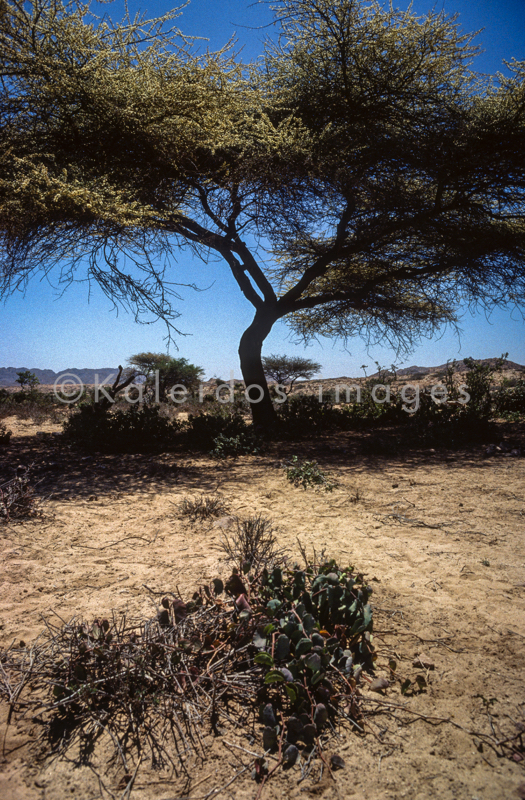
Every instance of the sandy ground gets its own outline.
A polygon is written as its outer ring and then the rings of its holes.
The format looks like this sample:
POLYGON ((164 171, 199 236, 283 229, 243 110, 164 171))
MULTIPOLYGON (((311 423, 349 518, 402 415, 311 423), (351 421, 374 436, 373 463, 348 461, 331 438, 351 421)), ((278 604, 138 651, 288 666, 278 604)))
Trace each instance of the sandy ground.
MULTIPOLYGON (((219 491, 234 515, 263 514, 272 519, 282 544, 298 555, 297 536, 309 552, 314 548, 364 571, 374 587, 375 643, 379 655, 377 675, 386 675, 387 659, 395 657, 401 675, 415 677, 414 656, 423 653, 436 669, 423 671, 429 684, 423 693, 403 697, 396 682, 378 699, 392 704, 390 714, 371 716, 364 737, 342 729, 332 748, 347 762, 344 770, 299 784, 296 768, 276 776, 265 788, 264 797, 367 798, 371 800, 504 800, 525 796, 525 753, 503 758, 479 740, 477 732, 504 738, 525 727, 525 459, 502 455, 486 457, 482 446, 456 452, 432 451, 370 456, 356 435, 340 434, 309 443, 283 445, 262 456, 248 456, 220 464, 205 456, 78 456, 60 445, 60 437, 37 435, 37 431, 58 432, 60 426, 8 419, 13 443, 0 454, 0 482, 12 476, 17 463, 33 463, 40 496, 46 497, 44 520, 0 525, 0 643, 31 642, 43 628, 42 618, 107 616, 111 610, 150 617, 154 611, 147 589, 190 593, 200 584, 228 571, 218 546, 222 529, 209 523, 191 524, 177 513, 182 498, 219 491), (281 463, 295 453, 316 459, 338 482, 331 494, 293 488, 285 479, 281 463), (396 718, 396 704, 432 720, 412 716, 408 726, 396 718)), ((62 800, 72 796, 81 800, 102 796, 97 776, 86 767, 50 758, 45 749, 37 747, 35 726, 17 713, 7 727, 3 715, 0 796, 6 800, 62 800)), ((183 782, 143 766, 131 794, 133 800, 220 797, 253 799, 258 791, 248 769, 226 788, 227 782, 251 760, 244 750, 261 752, 260 743, 239 729, 215 738, 203 730, 208 756, 187 762, 191 778, 183 782)), ((115 797, 123 797, 117 771, 108 772, 104 781, 115 797)))

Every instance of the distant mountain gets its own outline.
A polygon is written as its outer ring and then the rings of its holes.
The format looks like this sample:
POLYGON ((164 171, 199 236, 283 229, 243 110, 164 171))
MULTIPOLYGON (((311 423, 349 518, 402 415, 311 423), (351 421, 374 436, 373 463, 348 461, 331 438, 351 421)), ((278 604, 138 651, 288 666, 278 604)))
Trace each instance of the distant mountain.
MULTIPOLYGON (((409 376, 420 375, 422 376, 434 373, 442 373, 447 371, 447 363, 439 366, 425 367, 413 366, 396 370, 397 376, 409 376)), ((508 360, 503 360, 502 369, 507 370, 525 371, 525 366, 516 363, 508 360)), ((487 365, 494 368, 499 360, 498 358, 489 358, 487 359, 475 359, 476 363, 487 365)), ((455 371, 461 373, 468 370, 464 360, 455 361, 455 371)), ((393 373, 389 370, 385 370, 387 374, 393 377, 393 373)), ((372 377, 377 377, 379 373, 375 373, 372 377)))
MULTIPOLYGON (((113 374, 116 376, 118 372, 118 367, 113 368, 87 369, 70 368, 57 372, 50 370, 34 368, 29 368, 29 371, 33 373, 43 385, 52 385, 59 377, 68 373, 76 375, 86 385, 95 383, 95 375, 98 375, 98 380, 100 384, 109 376, 113 374)), ((10 367, 6 368, 0 368, 0 386, 6 387, 17 386, 17 373, 27 370, 27 367, 10 367)))
MULTIPOLYGON (((71 368, 57 372, 35 368, 29 368, 30 372, 34 373, 42 385, 51 385, 62 375, 69 373, 76 375, 86 385, 95 384, 95 375, 98 375, 98 380, 100 384, 113 374, 117 375, 119 367, 111 368, 88 369, 71 368)), ((397 377, 423 376, 434 373, 444 373, 448 365, 444 364, 440 366, 427 367, 413 366, 397 370, 397 377)), ((25 371, 27 367, 11 367, 7 368, 0 368, 0 387, 19 386, 16 382, 18 372, 25 371)), ((332 382, 346 382, 356 380, 355 378, 342 377, 332 379, 316 379, 299 383, 313 384, 326 382, 328 380, 332 382)), ((505 370, 525 371, 525 366, 507 360, 502 364, 505 370)), ((456 361, 456 370, 463 373, 467 370, 464 360, 456 361)), ((480 363, 494 367, 498 359, 493 358, 479 360, 480 363)), ((389 369, 384 373, 392 379, 393 375, 389 369)), ((370 378, 379 377, 377 373, 368 377, 370 378)), ((206 382, 211 385, 214 381, 206 382)), ((241 384, 242 380, 235 382, 241 384)))

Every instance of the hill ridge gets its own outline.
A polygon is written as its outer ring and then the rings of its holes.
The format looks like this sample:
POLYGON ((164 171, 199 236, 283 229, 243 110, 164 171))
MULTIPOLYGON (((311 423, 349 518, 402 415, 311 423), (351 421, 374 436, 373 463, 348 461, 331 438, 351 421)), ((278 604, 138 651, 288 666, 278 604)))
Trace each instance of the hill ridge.
POLYGON ((87 384, 93 384, 95 381, 95 375, 98 375, 99 382, 106 380, 108 376, 118 373, 118 367, 93 369, 85 368, 69 368, 55 372, 54 370, 22 367, 4 367, 0 369, 0 386, 6 387, 16 386, 17 373, 29 369, 39 380, 41 384, 48 385, 52 384, 61 376, 70 373, 78 376, 82 383, 87 384))
MULTIPOLYGON (((51 385, 62 375, 69 373, 76 374, 85 385, 94 384, 96 374, 100 383, 106 380, 110 375, 118 373, 118 367, 93 369, 89 368, 78 368, 72 367, 56 372, 49 369, 29 368, 25 367, 0 367, 0 387, 9 387, 16 386, 17 373, 29 369, 39 380, 42 385, 51 385)), ((396 376, 401 377, 408 377, 412 375, 425 375, 447 371, 447 363, 437 366, 428 367, 418 366, 412 366, 396 370, 396 376)), ((342 381, 363 380, 363 375, 358 378, 345 376, 333 378, 316 378, 306 382, 311 383, 322 383, 323 380, 342 381)), ((525 371, 525 366, 509 360, 504 360, 502 368, 510 370, 525 371)), ((494 366, 499 359, 494 357, 485 359, 475 359, 477 363, 494 366)), ((467 369, 464 359, 456 361, 456 371, 464 373, 467 369)), ((394 373, 386 368, 383 374, 392 378, 394 373)), ((380 375, 376 372, 367 378, 376 378, 380 375)))

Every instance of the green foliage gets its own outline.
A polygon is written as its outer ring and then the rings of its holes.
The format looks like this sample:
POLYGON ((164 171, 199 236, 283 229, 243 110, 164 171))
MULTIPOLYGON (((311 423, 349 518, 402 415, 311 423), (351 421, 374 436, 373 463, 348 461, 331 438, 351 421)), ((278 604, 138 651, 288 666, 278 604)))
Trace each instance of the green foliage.
MULTIPOLYGON (((160 353, 144 352, 132 356, 128 362, 130 368, 135 370, 137 374, 145 377, 145 397, 155 400, 155 373, 158 372, 158 384, 159 400, 169 399, 169 393, 173 386, 183 385, 190 394, 197 390, 199 382, 205 373, 201 368, 190 363, 184 358, 176 358, 160 353)), ((177 391, 175 398, 180 395, 177 391)))
POLYGON ((154 452, 172 449, 175 443, 175 438, 181 426, 179 422, 162 417, 160 407, 156 405, 130 405, 124 410, 111 411, 97 404, 80 405, 78 410, 68 418, 64 426, 64 436, 71 444, 89 450, 123 453, 144 452, 154 452))
POLYGON ((241 455, 254 454, 261 452, 262 446, 261 440, 251 431, 238 433, 236 436, 227 436, 221 432, 214 440, 214 446, 211 452, 212 456, 219 459, 231 457, 235 458, 241 455))
POLYGON ((492 395, 491 391, 492 387, 492 379, 495 371, 500 371, 508 353, 504 353, 496 362, 494 368, 487 364, 482 364, 469 357, 464 359, 465 364, 468 369, 465 378, 466 389, 470 397, 469 401, 464 405, 463 412, 463 416, 470 420, 478 422, 487 422, 493 413, 492 395))
POLYGON ((28 370, 24 370, 26 371, 17 372, 18 378, 17 376, 16 382, 19 383, 23 390, 27 387, 29 391, 33 392, 40 383, 40 382, 36 375, 28 370))
POLYGON ((332 405, 328 402, 320 402, 317 395, 294 394, 289 396, 286 401, 277 407, 278 430, 285 436, 294 439, 335 428, 340 423, 341 417, 337 409, 333 409, 332 405))
POLYGON ((464 376, 464 385, 470 399, 460 403, 460 394, 453 379, 455 367, 455 362, 447 366, 445 381, 447 392, 447 401, 437 404, 426 391, 420 393, 419 408, 411 417, 411 435, 413 440, 426 445, 445 445, 449 447, 459 446, 486 438, 491 432, 491 419, 498 412, 495 400, 499 393, 497 389, 493 395, 492 385, 494 372, 500 370, 508 354, 504 354, 493 366, 477 362, 471 358, 465 358, 465 363, 468 369, 464 376))
MULTIPOLYGON (((443 377, 446 398, 441 402, 437 391, 434 398, 430 392, 433 387, 421 387, 415 400, 403 399, 397 387, 391 387, 391 396, 387 402, 376 402, 371 392, 378 383, 388 385, 392 375, 378 366, 378 375, 367 379, 361 389, 360 402, 357 402, 355 389, 348 397, 353 402, 346 402, 346 390, 341 387, 338 399, 335 394, 335 388, 323 392, 321 403, 317 395, 292 395, 277 410, 280 426, 276 429, 279 436, 297 439, 330 430, 368 430, 382 426, 403 425, 403 441, 420 445, 458 446, 484 438, 490 433, 490 420, 499 414, 511 420, 518 420, 525 411, 525 381, 519 378, 511 382, 505 381, 497 389, 493 388, 494 373, 502 369, 506 353, 492 365, 480 363, 471 358, 464 359, 468 370, 464 373, 457 373, 456 361, 449 363, 443 377), (460 393, 458 387, 458 375, 464 387, 460 393), (341 407, 333 407, 338 400, 341 407)), ((380 400, 385 396, 383 389, 377 391, 380 400)))
POLYGON ((263 740, 265 749, 274 749, 278 740, 277 713, 285 729, 285 743, 293 746, 299 741, 310 746, 335 714, 335 707, 330 703, 335 678, 342 676, 347 682, 358 677, 364 667, 371 666, 374 657, 372 643, 373 615, 369 600, 372 588, 364 584, 362 576, 354 574, 352 568, 342 569, 332 560, 317 566, 308 562, 304 571, 297 567, 286 569, 276 565, 271 571, 265 569, 251 594, 251 613, 257 622, 253 643, 260 653, 253 660, 263 671, 268 703, 261 705, 261 719, 264 725, 263 740))
POLYGON ((361 402, 344 405, 340 410, 340 428, 350 430, 357 430, 384 425, 407 423, 409 415, 403 409, 403 402, 399 396, 392 396, 390 402, 376 402, 365 387, 361 397, 361 402))
POLYGON ((499 416, 514 418, 518 419, 525 414, 525 379, 521 378, 513 380, 505 379, 498 388, 494 391, 493 396, 494 413, 499 416))
POLYGON ((286 468, 286 477, 296 487, 301 486, 305 489, 312 487, 316 489, 323 488, 326 492, 331 492, 336 485, 319 467, 316 461, 299 461, 298 456, 293 456, 291 460, 291 465, 286 468))
POLYGON ((344 390, 340 392, 340 397, 336 398, 335 389, 324 392, 320 401, 318 395, 291 395, 286 402, 278 406, 277 411, 279 425, 277 430, 285 437, 297 439, 332 430, 358 430, 375 426, 402 423, 406 422, 408 415, 402 408, 403 404, 400 398, 393 396, 390 403, 375 402, 366 387, 363 388, 360 402, 346 402, 346 395, 344 390), (338 398, 343 407, 338 408, 333 405, 338 398))

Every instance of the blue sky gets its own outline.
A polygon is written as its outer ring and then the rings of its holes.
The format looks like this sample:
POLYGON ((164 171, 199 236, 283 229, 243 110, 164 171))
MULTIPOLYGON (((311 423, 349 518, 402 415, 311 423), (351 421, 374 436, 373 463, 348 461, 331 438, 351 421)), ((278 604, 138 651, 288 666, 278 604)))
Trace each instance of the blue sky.
MULTIPOLYGON (((113 366, 124 362, 135 352, 165 350, 165 327, 160 321, 147 325, 136 324, 133 314, 113 310, 111 303, 97 287, 78 282, 63 293, 59 287, 37 277, 30 285, 25 295, 18 293, 0 306, 0 367, 34 367, 55 369, 113 366)), ((510 309, 496 311, 489 317, 462 312, 460 322, 462 333, 459 339, 451 330, 430 341, 423 341, 410 356, 400 361, 389 347, 373 347, 368 352, 360 340, 349 342, 346 351, 341 343, 323 339, 307 348, 294 342, 285 323, 278 323, 265 342, 264 353, 303 354, 323 365, 322 376, 329 377, 360 375, 360 365, 389 364, 428 366, 471 355, 476 358, 497 356, 508 351, 510 359, 525 365, 525 328, 519 311, 510 309)), ((218 262, 206 265, 182 253, 173 269, 173 280, 182 283, 194 283, 207 291, 197 292, 182 287, 176 307, 181 314, 176 324, 186 336, 177 336, 178 353, 204 369, 207 376, 240 377, 237 349, 240 336, 252 318, 252 308, 241 295, 225 264, 218 262)), ((418 0, 412 4, 416 13, 444 9, 449 14, 459 12, 459 22, 466 32, 485 28, 477 40, 486 52, 476 60, 475 69, 491 74, 503 68, 502 59, 525 60, 525 2, 521 0, 444 0, 434 3, 418 0)), ((250 5, 240 0, 192 0, 179 20, 179 27, 188 35, 208 37, 201 47, 219 48, 235 33, 245 61, 261 53, 261 42, 272 16, 267 4, 250 5)), ((130 0, 130 12, 142 10, 151 16, 163 13, 171 7, 170 2, 142 3, 130 0)), ((118 20, 122 14, 122 4, 115 2, 100 8, 118 20)), ((409 4, 400 0, 395 5, 406 8, 409 4)))

